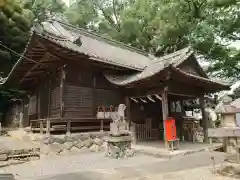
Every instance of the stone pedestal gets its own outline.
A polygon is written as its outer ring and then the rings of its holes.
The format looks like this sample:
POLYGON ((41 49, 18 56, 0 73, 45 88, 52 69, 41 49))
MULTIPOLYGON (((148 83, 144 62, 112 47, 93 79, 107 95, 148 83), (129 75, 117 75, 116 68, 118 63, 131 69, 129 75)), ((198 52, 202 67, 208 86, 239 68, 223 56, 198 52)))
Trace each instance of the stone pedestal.
POLYGON ((105 150, 105 154, 107 157, 116 158, 123 158, 132 157, 134 154, 133 150, 131 148, 131 143, 132 137, 130 136, 108 136, 103 139, 107 142, 107 146, 105 150))
POLYGON ((232 154, 234 154, 238 153, 238 148, 236 148, 237 146, 237 141, 236 137, 226 137, 228 138, 224 138, 223 144, 224 143, 225 152, 232 154))

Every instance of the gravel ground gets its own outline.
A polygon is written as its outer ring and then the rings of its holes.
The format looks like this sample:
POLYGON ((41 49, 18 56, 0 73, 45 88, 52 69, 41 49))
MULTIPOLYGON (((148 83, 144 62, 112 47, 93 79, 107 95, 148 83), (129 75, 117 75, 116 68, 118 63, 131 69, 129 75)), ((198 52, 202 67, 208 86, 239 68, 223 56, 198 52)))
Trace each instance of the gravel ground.
POLYGON ((107 158, 101 153, 88 153, 79 155, 59 156, 48 156, 47 158, 23 164, 0 169, 0 173, 14 173, 16 180, 80 180, 108 180, 113 179, 118 180, 122 179, 129 180, 148 180, 149 178, 152 180, 156 179, 177 180, 213 180, 229 180, 224 177, 213 175, 209 170, 209 168, 203 168, 212 165, 211 156, 214 156, 216 164, 224 164, 224 154, 222 153, 201 152, 181 157, 177 157, 170 160, 166 160, 143 155, 138 155, 132 158, 119 160, 107 158))
POLYGON ((64 174, 82 171, 86 171, 96 169, 105 169, 118 168, 123 166, 126 167, 130 167, 137 166, 142 164, 146 164, 164 161, 161 159, 147 156, 143 155, 138 155, 128 159, 124 159, 118 160, 105 157, 103 153, 86 153, 79 155, 51 156, 47 156, 39 160, 34 161, 19 165, 11 166, 0 169, 0 173, 12 173, 17 177, 15 178, 20 180, 32 179, 36 179, 37 177, 54 175, 59 174, 64 174))
MULTIPOLYGON (((147 180, 185 180, 237 180, 234 178, 232 178, 218 175, 212 172, 213 171, 213 167, 209 166, 209 167, 196 168, 175 172, 165 174, 155 175, 149 177, 144 180, 147 180)), ((130 179, 133 180, 138 180, 136 179, 130 179)))
POLYGON ((120 177, 118 173, 111 171, 106 171, 102 170, 90 171, 81 172, 64 174, 65 175, 58 175, 50 177, 43 177, 36 180, 114 180, 145 180, 236 180, 238 179, 218 175, 212 172, 213 170, 214 169, 210 166, 206 166, 208 167, 203 167, 199 168, 189 169, 181 171, 174 172, 161 174, 155 174, 153 175, 151 174, 139 177, 133 177, 125 178, 121 176, 120 177))

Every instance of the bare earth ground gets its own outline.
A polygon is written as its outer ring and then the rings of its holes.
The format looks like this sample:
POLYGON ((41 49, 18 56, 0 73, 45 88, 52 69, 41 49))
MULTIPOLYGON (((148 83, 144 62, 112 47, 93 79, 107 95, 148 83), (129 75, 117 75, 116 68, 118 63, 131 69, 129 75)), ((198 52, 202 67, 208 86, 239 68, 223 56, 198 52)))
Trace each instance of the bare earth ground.
POLYGON ((103 153, 95 153, 75 154, 60 156, 48 156, 39 160, 34 161, 23 164, 7 167, 0 169, 0 173, 14 173, 16 180, 104 180, 118 180, 122 179, 129 180, 153 180, 157 179, 159 180, 163 179, 168 180, 230 180, 232 179, 210 173, 212 169, 212 162, 210 158, 214 154, 216 164, 224 164, 224 157, 223 153, 214 152, 200 152, 186 156, 176 157, 170 160, 163 159, 142 155, 138 155, 134 157, 127 159, 118 160, 105 157, 103 153))

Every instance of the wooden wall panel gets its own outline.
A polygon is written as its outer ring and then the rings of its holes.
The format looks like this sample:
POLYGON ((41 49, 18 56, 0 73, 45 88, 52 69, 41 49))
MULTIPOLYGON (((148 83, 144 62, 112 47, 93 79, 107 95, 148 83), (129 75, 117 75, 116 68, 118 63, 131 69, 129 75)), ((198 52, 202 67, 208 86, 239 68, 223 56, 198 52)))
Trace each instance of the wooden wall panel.
POLYGON ((49 92, 49 85, 47 80, 40 89, 39 91, 40 101, 40 118, 46 118, 48 115, 48 105, 49 101, 48 103, 49 99, 48 100, 49 92))
POLYGON ((111 105, 116 106, 120 104, 120 103, 124 103, 124 99, 121 95, 116 92, 112 90, 96 89, 96 105, 99 106, 99 105, 102 106, 109 107, 111 105))
POLYGON ((70 85, 68 83, 65 88, 65 106, 64 113, 65 117, 72 117, 76 118, 87 117, 91 117, 93 116, 92 112, 93 102, 93 92, 92 88, 87 87, 83 87, 70 85))
POLYGON ((52 89, 51 94, 51 116, 54 117, 60 116, 60 87, 56 87, 52 89))
POLYGON ((93 75, 91 71, 80 70, 78 67, 77 69, 73 67, 70 70, 70 67, 67 67, 66 70, 66 82, 69 84, 79 86, 88 87, 92 87, 93 83, 93 75))

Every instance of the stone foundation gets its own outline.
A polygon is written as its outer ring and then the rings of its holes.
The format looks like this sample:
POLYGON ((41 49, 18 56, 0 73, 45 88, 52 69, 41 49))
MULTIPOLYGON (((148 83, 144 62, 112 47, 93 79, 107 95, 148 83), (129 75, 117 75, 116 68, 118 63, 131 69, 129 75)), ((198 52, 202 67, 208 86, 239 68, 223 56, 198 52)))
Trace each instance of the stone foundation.
POLYGON ((41 143, 40 150, 41 154, 49 155, 52 154, 63 154, 67 152, 80 152, 78 153, 85 152, 95 152, 104 151, 106 144, 103 138, 106 134, 107 133, 91 133, 93 134, 87 133, 83 133, 81 134, 75 134, 71 136, 55 136, 43 137, 40 143, 41 143))
POLYGON ((106 151, 105 149, 105 154, 107 157, 116 158, 123 158, 132 157, 134 154, 133 150, 131 148, 131 143, 132 137, 130 136, 121 136, 117 137, 111 136, 109 136, 104 138, 107 144, 106 151))

